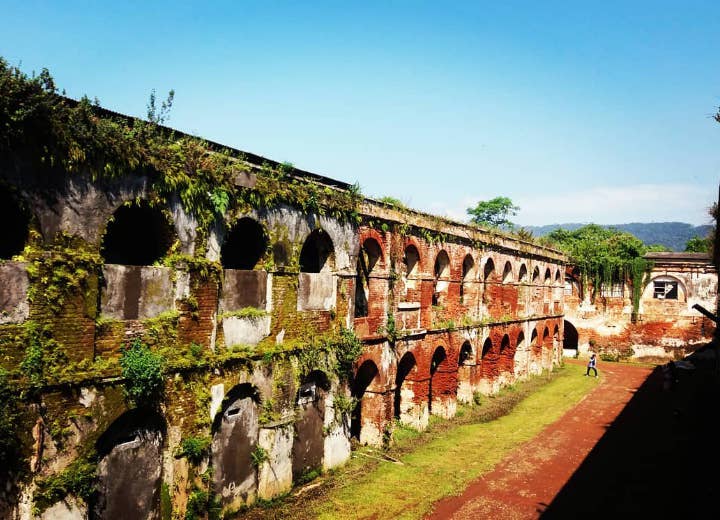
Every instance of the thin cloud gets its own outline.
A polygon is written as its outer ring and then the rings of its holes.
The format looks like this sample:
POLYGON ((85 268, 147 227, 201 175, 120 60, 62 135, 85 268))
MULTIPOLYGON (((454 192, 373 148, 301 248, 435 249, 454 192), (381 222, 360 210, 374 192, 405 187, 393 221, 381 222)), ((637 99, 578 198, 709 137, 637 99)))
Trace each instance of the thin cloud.
MULTIPOLYGON (((619 224, 633 222, 654 222, 677 221, 698 225, 710 223, 708 209, 717 199, 717 188, 708 188, 687 184, 648 184, 619 187, 602 187, 558 193, 509 196, 521 209, 512 221, 522 226, 575 223, 619 224)), ((466 209, 481 200, 488 200, 495 196, 466 196, 453 204, 434 202, 426 209, 432 213, 445 216, 461 222, 469 221, 466 209)))

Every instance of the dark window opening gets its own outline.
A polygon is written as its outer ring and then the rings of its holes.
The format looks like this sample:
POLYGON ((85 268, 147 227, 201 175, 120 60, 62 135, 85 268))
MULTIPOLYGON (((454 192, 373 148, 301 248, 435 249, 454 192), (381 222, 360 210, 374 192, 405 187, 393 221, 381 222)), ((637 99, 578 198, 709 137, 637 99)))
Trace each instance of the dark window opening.
POLYGON ((674 281, 654 281, 653 297, 657 299, 678 299, 678 282, 674 281))
POLYGON ((300 255, 300 271, 308 273, 318 273, 327 267, 332 267, 334 248, 331 240, 327 233, 321 229, 317 229, 310 234, 303 245, 300 255))
POLYGON ((21 253, 26 243, 28 237, 30 222, 30 216, 27 210, 8 189, 0 188, 0 220, 3 224, 3 238, 0 242, 0 259, 9 259, 21 253))
POLYGON ((256 221, 250 218, 241 218, 233 227, 228 235, 224 244, 221 250, 221 258, 222 266, 227 269, 250 270, 254 269, 258 262, 264 255, 267 249, 268 241, 262 226, 256 221))
POLYGON ((120 207, 114 214, 113 218, 108 224, 103 240, 101 250, 105 263, 112 264, 135 265, 151 265, 162 258, 168 251, 175 237, 173 228, 165 214, 158 208, 143 203, 120 207))

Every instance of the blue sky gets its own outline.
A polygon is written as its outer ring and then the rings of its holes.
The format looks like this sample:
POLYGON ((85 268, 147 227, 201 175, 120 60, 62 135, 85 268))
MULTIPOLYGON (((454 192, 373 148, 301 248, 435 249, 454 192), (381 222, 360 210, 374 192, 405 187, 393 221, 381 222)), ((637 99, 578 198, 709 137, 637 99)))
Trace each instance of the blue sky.
POLYGON ((465 207, 499 195, 508 196, 522 208, 514 221, 522 225, 580 222, 612 223, 676 221, 707 224, 707 207, 717 198, 720 175, 720 125, 711 118, 720 103, 720 5, 719 1, 471 2, 134 2, 45 2, 0 0, 0 55, 27 72, 47 67, 68 95, 97 97, 106 108, 143 117, 150 91, 177 91, 169 124, 181 130, 347 182, 359 182, 366 196, 393 196, 418 209, 465 220, 465 207))

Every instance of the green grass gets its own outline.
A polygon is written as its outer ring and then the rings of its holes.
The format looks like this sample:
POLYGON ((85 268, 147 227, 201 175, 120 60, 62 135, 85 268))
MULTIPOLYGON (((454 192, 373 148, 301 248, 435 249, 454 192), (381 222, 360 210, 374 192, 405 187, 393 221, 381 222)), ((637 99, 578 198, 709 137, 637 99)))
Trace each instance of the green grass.
MULTIPOLYGON (((547 383, 539 387, 517 404, 509 414, 487 422, 476 422, 454 426, 452 420, 434 424, 430 432, 420 434, 407 428, 395 432, 395 441, 402 453, 404 444, 419 446, 399 456, 402 465, 386 462, 378 462, 374 469, 358 476, 347 476, 325 494, 322 501, 307 505, 309 516, 324 519, 408 519, 421 518, 430 511, 433 503, 446 496, 459 494, 474 480, 489 471, 511 451, 538 434, 544 427, 553 422, 583 398, 597 383, 598 379, 579 377, 585 367, 570 365, 562 369, 547 383), (430 441, 423 443, 422 436, 430 436, 430 441)), ((483 416, 473 412, 474 407, 464 407, 460 422, 483 420, 483 416)), ((486 401, 503 400, 499 398, 485 398, 486 401)), ((506 393, 518 392, 516 388, 506 393)))

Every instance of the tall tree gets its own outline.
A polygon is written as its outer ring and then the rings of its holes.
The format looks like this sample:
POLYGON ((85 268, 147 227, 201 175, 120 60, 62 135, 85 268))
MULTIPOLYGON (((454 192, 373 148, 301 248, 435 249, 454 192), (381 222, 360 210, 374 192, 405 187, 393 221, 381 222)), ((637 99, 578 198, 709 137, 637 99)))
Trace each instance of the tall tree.
POLYGON ((471 223, 493 227, 503 227, 511 229, 515 226, 508 218, 516 215, 520 208, 514 205, 510 198, 500 196, 487 201, 479 201, 475 207, 467 208, 467 212, 471 217, 471 223))

